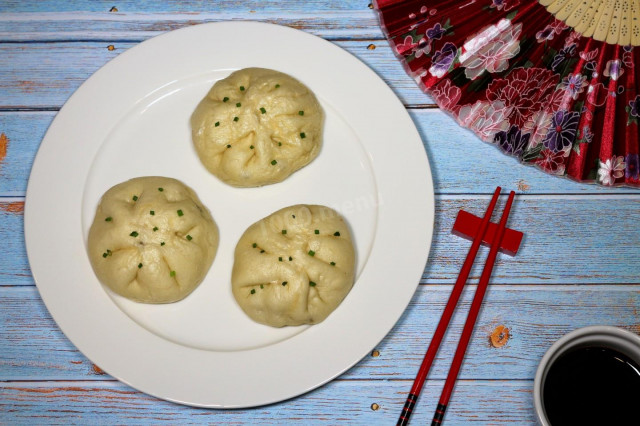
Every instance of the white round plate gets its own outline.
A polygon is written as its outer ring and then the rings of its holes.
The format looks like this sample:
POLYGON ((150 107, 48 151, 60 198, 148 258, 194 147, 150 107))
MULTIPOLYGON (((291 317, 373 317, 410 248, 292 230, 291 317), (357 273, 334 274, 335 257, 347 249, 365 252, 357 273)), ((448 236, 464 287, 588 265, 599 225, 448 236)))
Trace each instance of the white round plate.
POLYGON ((26 196, 25 235, 30 266, 44 303, 63 332, 89 359, 117 379, 153 396, 180 403, 205 407, 250 407, 279 401, 304 393, 334 378, 359 361, 389 332, 409 303, 424 270, 432 238, 434 210, 433 188, 428 161, 419 134, 401 102, 377 75, 347 52, 320 38, 290 28, 254 22, 227 22, 200 25, 173 31, 144 42, 116 57, 87 80, 61 109, 46 134, 33 165, 26 196), (86 253, 86 239, 100 196, 110 187, 129 178, 148 175, 175 177, 194 189, 211 212, 220 229, 220 243, 216 259, 203 283, 183 301, 164 305, 135 304, 111 293, 96 280, 86 253), (190 137, 189 116, 214 82, 245 66, 271 68, 293 75, 316 93, 326 113, 324 143, 318 158, 283 182, 259 188, 231 188, 207 172, 197 159, 190 137), (236 242, 249 225, 282 207, 299 203, 328 205, 340 211, 351 226, 357 253, 357 279, 346 299, 324 322, 313 326, 272 328, 255 323, 246 317, 233 298, 229 282, 236 242))

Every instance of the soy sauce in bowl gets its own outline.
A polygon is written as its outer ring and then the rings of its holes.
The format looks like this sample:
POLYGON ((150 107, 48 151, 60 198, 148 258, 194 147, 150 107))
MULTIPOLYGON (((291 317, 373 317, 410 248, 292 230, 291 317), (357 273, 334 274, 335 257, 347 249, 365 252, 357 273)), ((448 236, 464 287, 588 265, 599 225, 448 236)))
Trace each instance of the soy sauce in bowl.
POLYGON ((636 362, 620 352, 606 347, 589 346, 571 349, 554 361, 547 372, 542 393, 544 409, 551 426, 576 425, 640 425, 640 366, 636 362))

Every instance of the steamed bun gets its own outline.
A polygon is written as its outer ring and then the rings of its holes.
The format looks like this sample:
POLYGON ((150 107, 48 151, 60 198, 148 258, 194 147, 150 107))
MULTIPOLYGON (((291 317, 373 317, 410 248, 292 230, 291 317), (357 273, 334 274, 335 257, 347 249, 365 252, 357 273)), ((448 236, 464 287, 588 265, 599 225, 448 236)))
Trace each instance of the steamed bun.
POLYGON ((323 321, 343 300, 353 286, 355 256, 352 240, 347 224, 337 212, 327 207, 316 205, 295 205, 278 211, 250 226, 241 237, 235 249, 235 258, 232 273, 232 289, 235 299, 246 314, 257 322, 276 327, 290 325, 313 324, 323 321))
POLYGON ((209 171, 228 184, 239 187, 254 187, 279 182, 310 162, 318 155, 322 142, 323 112, 313 92, 291 76, 277 71, 259 68, 248 68, 234 72, 228 77, 215 83, 211 90, 199 104, 191 117, 192 139, 200 160, 209 171))
POLYGON ((164 177, 140 177, 115 185, 104 194, 99 204, 88 237, 88 249, 90 261, 99 280, 117 294, 138 302, 153 303, 167 303, 181 300, 193 291, 204 278, 214 260, 219 240, 217 227, 208 210, 202 204, 194 192, 178 180, 164 177))

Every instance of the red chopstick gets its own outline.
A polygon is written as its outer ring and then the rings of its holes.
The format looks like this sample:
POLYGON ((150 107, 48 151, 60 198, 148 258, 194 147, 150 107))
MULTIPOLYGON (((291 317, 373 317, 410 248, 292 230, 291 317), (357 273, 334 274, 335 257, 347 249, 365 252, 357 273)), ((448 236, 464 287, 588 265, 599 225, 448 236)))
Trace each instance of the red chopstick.
POLYGON ((479 248, 481 244, 500 193, 501 188, 497 187, 474 238, 471 246, 459 274, 448 301, 414 382, 398 420, 397 425, 407 425, 433 361, 437 353, 442 340, 459 299, 472 267, 479 248))
POLYGON ((496 233, 491 244, 490 250, 473 299, 454 357, 431 424, 433 426, 438 426, 442 424, 444 415, 463 360, 464 356, 474 328, 493 269, 502 238, 504 234, 515 192, 511 191, 508 198, 496 233))

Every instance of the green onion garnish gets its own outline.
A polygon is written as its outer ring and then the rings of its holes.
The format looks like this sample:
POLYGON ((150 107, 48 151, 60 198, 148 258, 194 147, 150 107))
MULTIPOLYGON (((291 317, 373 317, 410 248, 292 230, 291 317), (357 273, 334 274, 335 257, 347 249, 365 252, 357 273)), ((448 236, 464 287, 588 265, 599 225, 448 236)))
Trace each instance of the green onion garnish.
POLYGON ((151 210, 150 213, 150 215, 155 215, 155 211, 153 210, 151 210))
POLYGON ((275 88, 279 88, 280 86, 280 84, 276 84, 275 87, 275 88))
POLYGON ((311 287, 315 287, 316 285, 316 283, 312 281, 310 281, 309 284, 311 287))
POLYGON ((290 261, 294 260, 293 259, 290 255, 288 259, 290 260, 288 261, 290 261))
POLYGON ((220 123, 219 121, 215 123, 215 127, 217 127, 221 124, 220 123))
POLYGON ((283 281, 285 282, 282 282, 282 286, 286 286, 288 282, 287 281, 283 281))
POLYGON ((165 244, 164 240, 163 243, 162 241, 160 245, 162 246, 166 245, 165 244))
POLYGON ((314 231, 314 232, 316 235, 319 234, 319 230, 317 229, 315 230, 314 231))
POLYGON ((133 237, 137 237, 139 235, 138 232, 134 231, 130 233, 130 236, 133 237))
POLYGON ((138 196, 136 195, 135 195, 132 197, 133 201, 137 201, 138 200, 138 196))
POLYGON ((228 143, 226 147, 228 148, 231 148, 231 145, 229 144, 228 143))
POLYGON ((285 229, 284 229, 280 232, 284 235, 285 234, 287 234, 287 230, 285 229))
POLYGON ((154 232, 158 230, 158 227, 154 227, 153 230, 154 232))
POLYGON ((141 263, 139 263, 138 266, 139 269, 142 268, 143 264, 141 263))
POLYGON ((236 107, 241 107, 241 103, 239 101, 237 104, 236 102, 236 107))
POLYGON ((297 113, 301 116, 305 115, 304 114, 304 111, 302 110, 301 110, 297 113))
POLYGON ((278 259, 281 263, 283 261, 282 257, 279 257, 278 259))
POLYGON ((235 116, 237 117, 234 117, 233 121, 236 122, 239 120, 239 117, 235 116))
POLYGON ((180 208, 178 211, 177 209, 177 215, 181 217, 182 216, 185 214, 183 212, 180 208))
POLYGON ((190 241, 193 239, 192 236, 188 235, 187 234, 186 238, 189 242, 190 241))
POLYGON ((265 114, 266 113, 266 109, 263 107, 261 107, 260 110, 262 114, 265 114))
POLYGON ((173 269, 171 272, 170 270, 170 275, 171 277, 175 277, 176 273, 175 269, 174 271, 173 269))
POLYGON ((282 146, 282 142, 278 142, 278 146, 282 146))
POLYGON ((340 232, 336 231, 333 235, 339 237, 340 236, 340 232))
POLYGON ((105 252, 106 253, 103 253, 102 257, 105 258, 109 255, 105 252))
POLYGON ((159 192, 163 192, 165 190, 161 187, 159 187, 158 190, 159 192))
POLYGON ((226 102, 230 99, 228 97, 224 97, 223 100, 223 102, 226 102))
POLYGON ((251 289, 250 294, 255 294, 255 289, 251 289))
POLYGON ((108 217, 107 218, 106 216, 105 221, 110 222, 112 221, 112 217, 110 216, 108 217))
POLYGON ((254 146, 252 145, 250 145, 250 149, 254 149, 254 146))
POLYGON ((240 91, 244 91, 245 89, 245 87, 244 86, 240 86, 240 91))
POLYGON ((273 165, 276 165, 277 163, 277 162, 275 159, 271 161, 272 166, 273 165))
POLYGON ((263 289, 264 289, 264 285, 262 284, 260 284, 260 288, 263 289))
POLYGON ((258 247, 257 246, 257 243, 253 243, 252 246, 254 248, 258 247))
POLYGON ((314 256, 315 255, 315 251, 311 250, 307 253, 311 256, 314 256))
POLYGON ((304 132, 300 133, 301 140, 302 139, 306 138, 306 134, 304 132))
POLYGON ((266 250, 262 249, 261 248, 260 253, 264 253, 265 251, 266 250))
POLYGON ((332 261, 331 263, 330 261, 330 265, 332 266, 335 266, 336 264, 336 263, 332 261))

